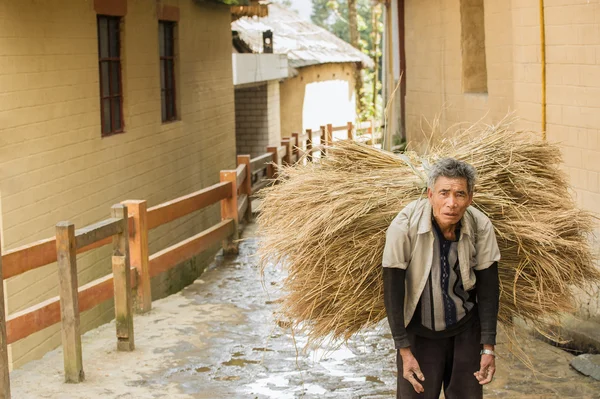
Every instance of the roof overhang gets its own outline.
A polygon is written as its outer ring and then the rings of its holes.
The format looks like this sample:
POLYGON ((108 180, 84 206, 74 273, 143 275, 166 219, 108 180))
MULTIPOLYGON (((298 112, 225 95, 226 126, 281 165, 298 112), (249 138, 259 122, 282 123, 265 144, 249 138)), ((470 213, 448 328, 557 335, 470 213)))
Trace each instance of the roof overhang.
POLYGON ((234 86, 244 85, 254 83, 264 82, 272 80, 279 80, 288 78, 289 74, 288 61, 287 56, 283 54, 254 54, 232 53, 233 78, 234 86))

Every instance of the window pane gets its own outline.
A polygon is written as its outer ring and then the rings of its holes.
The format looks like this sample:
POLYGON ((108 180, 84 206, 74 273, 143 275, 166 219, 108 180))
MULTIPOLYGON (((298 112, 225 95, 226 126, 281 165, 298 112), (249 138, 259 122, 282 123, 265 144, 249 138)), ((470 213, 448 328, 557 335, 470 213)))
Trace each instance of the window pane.
POLYGON ((159 22, 159 53, 162 58, 165 54, 164 49, 165 51, 165 25, 163 22, 159 22))
POLYGON ((173 91, 169 91, 165 94, 167 94, 167 112, 168 118, 169 120, 173 120, 175 116, 175 108, 174 93, 173 91))
POLYGON ((166 98, 166 94, 164 90, 162 91, 161 92, 161 110, 162 122, 167 121, 167 113, 166 98))
POLYGON ((160 77, 161 89, 165 89, 166 88, 165 75, 165 68, 166 60, 161 60, 160 63, 160 77))
POLYGON ((110 63, 111 65, 111 85, 110 83, 111 91, 111 95, 116 95, 121 93, 120 80, 121 82, 120 75, 120 64, 118 61, 114 61, 110 63))
POLYGON ((110 99, 103 99, 101 103, 102 105, 101 109, 102 115, 102 133, 107 133, 111 132, 111 122, 110 103, 110 99))
POLYGON ((98 30, 99 52, 100 58, 104 58, 109 56, 108 45, 108 22, 107 18, 103 17, 98 17, 98 26, 99 24, 98 30))
POLYGON ((110 57, 119 57, 120 52, 119 51, 119 19, 113 19, 115 18, 109 20, 110 42, 110 57))
POLYGON ((114 121, 113 131, 118 131, 122 129, 121 107, 121 97, 115 97, 117 98, 112 98, 112 113, 114 121))
POLYGON ((165 31, 166 49, 166 56, 173 56, 173 24, 167 24, 166 27, 165 31))
POLYGON ((102 62, 100 63, 101 75, 101 80, 100 84, 101 90, 101 97, 105 97, 109 96, 109 85, 110 81, 109 70, 109 63, 107 62, 102 62))
POLYGON ((173 89, 173 80, 174 82, 173 73, 173 61, 171 60, 167 60, 166 63, 167 71, 166 78, 167 80, 166 84, 167 84, 166 88, 169 89, 173 89))

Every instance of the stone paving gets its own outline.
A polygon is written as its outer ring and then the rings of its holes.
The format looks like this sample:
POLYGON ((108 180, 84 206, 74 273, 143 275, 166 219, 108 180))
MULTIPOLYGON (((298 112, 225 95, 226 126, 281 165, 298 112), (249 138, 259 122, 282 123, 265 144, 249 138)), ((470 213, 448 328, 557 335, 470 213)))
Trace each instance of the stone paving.
MULTIPOLYGON (((347 344, 328 351, 302 351, 307 337, 293 334, 283 323, 277 323, 278 292, 283 274, 280 270, 268 269, 263 282, 256 267, 255 253, 257 244, 252 224, 245 232, 245 240, 241 245, 239 257, 218 259, 196 282, 179 293, 153 303, 153 311, 135 318, 136 351, 129 353, 115 352, 114 322, 83 335, 84 366, 87 380, 80 384, 64 384, 62 374, 62 352, 60 348, 47 354, 43 359, 29 363, 11 374, 13 398, 188 398, 218 399, 223 398, 279 399, 306 398, 348 398, 379 399, 395 397, 395 361, 391 338, 386 323, 351 339, 347 344)), ((572 355, 539 341, 533 340, 523 343, 523 347, 534 362, 537 373, 533 373, 509 355, 506 344, 499 344, 498 372, 494 382, 485 389, 485 398, 600 398, 600 383, 578 373, 569 367, 572 355)))

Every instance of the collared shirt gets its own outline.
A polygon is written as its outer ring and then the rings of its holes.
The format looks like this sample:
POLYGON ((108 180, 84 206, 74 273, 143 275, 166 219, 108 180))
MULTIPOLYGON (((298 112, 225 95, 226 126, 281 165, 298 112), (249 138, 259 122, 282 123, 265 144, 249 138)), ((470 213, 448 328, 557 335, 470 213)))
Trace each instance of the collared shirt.
MULTIPOLYGON (((432 223, 432 208, 428 199, 421 199, 408 204, 394 219, 387 231, 382 263, 383 267, 392 268, 406 269, 404 311, 404 325, 408 325, 413 316, 431 272, 434 259, 435 234, 432 223)), ((470 205, 461 220, 461 233, 457 243, 457 257, 459 265, 459 275, 465 292, 471 290, 475 284, 475 275, 474 270, 483 270, 500 260, 500 254, 493 227, 489 219, 480 211, 470 205)))

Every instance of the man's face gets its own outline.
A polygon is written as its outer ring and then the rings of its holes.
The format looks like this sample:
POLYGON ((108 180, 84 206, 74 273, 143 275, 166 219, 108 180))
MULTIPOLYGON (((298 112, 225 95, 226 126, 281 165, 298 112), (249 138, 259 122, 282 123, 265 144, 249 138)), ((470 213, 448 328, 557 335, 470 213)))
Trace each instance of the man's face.
POLYGON ((452 226, 459 222, 468 207, 472 201, 472 194, 468 193, 467 179, 463 178, 455 178, 439 177, 435 183, 433 189, 428 188, 428 197, 432 207, 434 216, 438 224, 442 228, 452 226))

